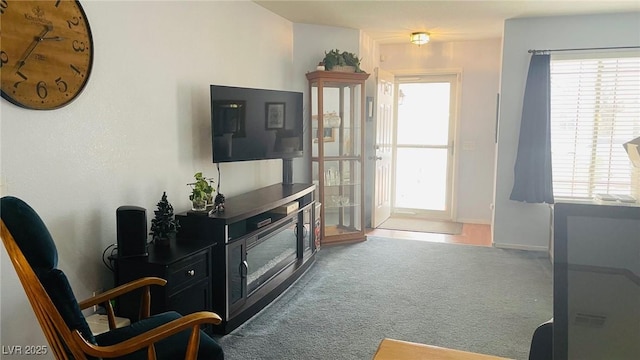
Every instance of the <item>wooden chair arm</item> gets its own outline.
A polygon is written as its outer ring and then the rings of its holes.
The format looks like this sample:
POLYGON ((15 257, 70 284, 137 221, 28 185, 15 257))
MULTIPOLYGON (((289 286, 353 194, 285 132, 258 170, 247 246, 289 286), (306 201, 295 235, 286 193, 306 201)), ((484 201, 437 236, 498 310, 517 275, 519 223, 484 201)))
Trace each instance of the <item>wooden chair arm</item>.
MULTIPOLYGON (((73 335, 81 346, 83 351, 87 354, 95 357, 110 358, 126 355, 144 348, 149 348, 155 343, 179 332, 189 329, 191 329, 191 333, 185 359, 196 359, 197 352, 200 339, 199 335, 200 325, 205 324, 220 324, 222 320, 218 315, 212 312, 203 311, 190 314, 157 327, 144 333, 131 338, 117 344, 106 346, 93 345, 84 340, 78 331, 74 331, 73 335)), ((150 354, 155 354, 155 348, 148 349, 149 359, 154 357, 150 354)))
POLYGON ((156 277, 144 277, 121 285, 85 300, 79 302, 80 309, 86 309, 92 306, 102 304, 110 300, 139 288, 151 285, 155 285, 164 286, 167 282, 167 280, 156 277))

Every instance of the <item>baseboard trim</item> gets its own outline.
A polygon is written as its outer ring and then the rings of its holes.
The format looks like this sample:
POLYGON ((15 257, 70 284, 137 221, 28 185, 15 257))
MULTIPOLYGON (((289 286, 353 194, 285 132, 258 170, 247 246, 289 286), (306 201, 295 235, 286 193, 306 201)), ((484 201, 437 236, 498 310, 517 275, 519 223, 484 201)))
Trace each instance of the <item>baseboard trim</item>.
POLYGON ((460 218, 454 221, 457 222, 469 224, 489 225, 491 225, 491 220, 477 219, 470 219, 460 218))
POLYGON ((536 251, 548 253, 549 250, 548 247, 542 246, 521 245, 519 244, 502 244, 492 243, 493 247, 507 249, 521 250, 532 251, 536 251))

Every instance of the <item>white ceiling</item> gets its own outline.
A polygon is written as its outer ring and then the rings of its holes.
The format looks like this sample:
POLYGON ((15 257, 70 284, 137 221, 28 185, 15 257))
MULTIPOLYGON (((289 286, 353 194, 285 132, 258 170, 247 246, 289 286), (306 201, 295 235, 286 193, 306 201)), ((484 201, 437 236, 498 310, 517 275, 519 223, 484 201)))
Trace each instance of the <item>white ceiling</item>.
POLYGON ((460 1, 456 0, 442 1, 391 1, 369 0, 348 1, 306 0, 287 1, 268 0, 254 2, 275 13, 295 23, 303 23, 359 29, 381 44, 407 42, 410 32, 425 31, 431 33, 431 41, 440 42, 501 38, 505 19, 528 17, 640 11, 640 0, 617 1, 597 0, 510 0, 494 1, 480 0, 460 1))

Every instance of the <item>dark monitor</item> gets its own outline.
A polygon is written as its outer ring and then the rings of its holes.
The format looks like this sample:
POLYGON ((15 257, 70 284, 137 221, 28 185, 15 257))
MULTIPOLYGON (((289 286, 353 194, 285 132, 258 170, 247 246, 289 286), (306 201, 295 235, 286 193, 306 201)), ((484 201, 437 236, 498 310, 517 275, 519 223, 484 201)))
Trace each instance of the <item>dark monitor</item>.
POLYGON ((271 159, 290 159, 303 156, 303 96, 300 92, 210 85, 211 107, 212 155, 213 163, 271 159))
POLYGON ((640 359, 640 206, 610 205, 591 203, 555 203, 554 208, 554 304, 553 347, 554 359, 567 359, 594 360, 613 359, 622 360, 640 359))

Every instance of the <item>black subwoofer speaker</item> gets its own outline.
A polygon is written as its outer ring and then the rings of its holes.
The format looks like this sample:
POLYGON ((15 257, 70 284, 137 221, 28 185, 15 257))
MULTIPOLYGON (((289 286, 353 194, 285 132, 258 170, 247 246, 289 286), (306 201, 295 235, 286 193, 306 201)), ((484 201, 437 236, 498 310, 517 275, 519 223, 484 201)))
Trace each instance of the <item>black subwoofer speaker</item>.
POLYGON ((147 230, 146 209, 135 206, 121 206, 116 210, 117 230, 117 241, 118 257, 126 257, 147 256, 147 230))

